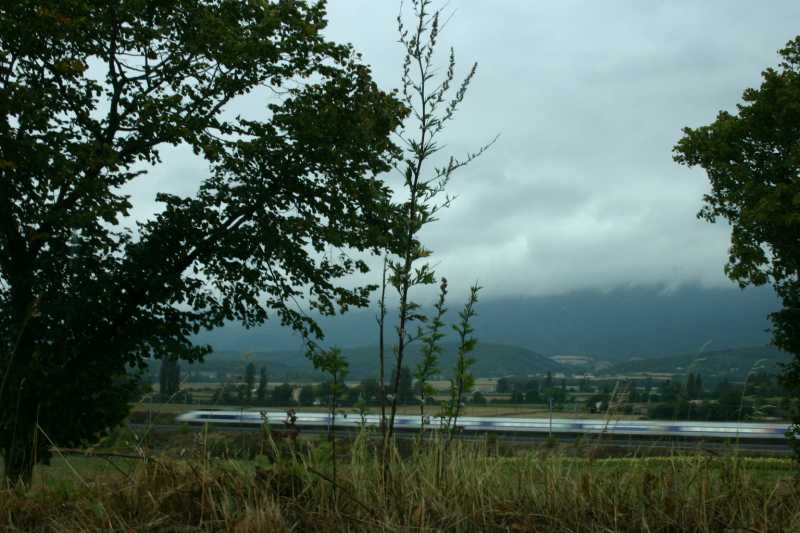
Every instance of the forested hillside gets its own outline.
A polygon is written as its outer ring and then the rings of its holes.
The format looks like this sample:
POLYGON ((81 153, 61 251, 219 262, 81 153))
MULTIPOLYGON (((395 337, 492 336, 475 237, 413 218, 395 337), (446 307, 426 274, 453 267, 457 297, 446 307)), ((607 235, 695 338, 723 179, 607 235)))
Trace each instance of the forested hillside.
MULTIPOLYGON (((198 375, 201 372, 231 374, 243 374, 247 363, 252 362, 258 366, 265 365, 273 381, 300 379, 318 379, 322 376, 315 371, 310 361, 298 350, 276 350, 255 352, 223 351, 210 354, 204 364, 185 365, 184 371, 198 375)), ((473 355, 476 360, 474 374, 481 377, 501 377, 505 375, 520 375, 561 371, 564 367, 537 353, 520 347, 486 342, 479 344, 473 355)), ((356 380, 378 377, 378 346, 363 346, 344 350, 344 354, 349 362, 348 380, 356 380)), ((440 365, 441 377, 449 377, 455 362, 457 346, 453 341, 442 344, 443 352, 440 365)), ((412 344, 407 355, 407 366, 412 369, 420 360, 420 344, 412 344)), ((393 361, 392 353, 387 349, 387 361, 393 361)), ((213 375, 206 375, 206 379, 213 380, 217 378, 213 375)), ((157 369, 157 362, 153 367, 157 369)))
POLYGON ((775 374, 780 373, 780 364, 789 362, 791 355, 770 346, 761 346, 674 355, 645 360, 634 360, 616 364, 607 369, 607 374, 623 374, 639 372, 692 373, 700 374, 704 377, 712 377, 734 379, 744 379, 749 372, 764 372, 775 374))
MULTIPOLYGON (((480 342, 519 346, 547 355, 590 355, 597 358, 624 361, 631 357, 657 357, 668 354, 697 352, 706 342, 709 350, 762 345, 769 342, 767 315, 779 307, 773 291, 768 288, 754 288, 743 291, 733 288, 704 288, 697 286, 685 286, 672 290, 655 287, 621 288, 609 291, 588 290, 548 296, 488 299, 479 303, 474 324, 480 342)), ((277 324, 269 322, 260 328, 248 330, 234 324, 199 335, 195 341, 210 344, 217 350, 254 351, 300 349, 302 344, 299 338, 277 324)), ((326 343, 347 347, 367 346, 378 342, 374 311, 352 311, 337 318, 323 318, 320 322, 326 334, 326 343)), ((459 304, 453 300, 447 321, 453 323, 459 304)))

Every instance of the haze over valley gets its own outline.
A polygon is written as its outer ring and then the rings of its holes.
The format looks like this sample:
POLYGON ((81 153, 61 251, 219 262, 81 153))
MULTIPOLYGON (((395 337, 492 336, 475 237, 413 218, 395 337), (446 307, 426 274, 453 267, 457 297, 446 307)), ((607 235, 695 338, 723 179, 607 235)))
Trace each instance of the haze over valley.
MULTIPOLYGON (((603 291, 586 290, 549 296, 487 299, 481 302, 474 323, 479 341, 513 345, 548 355, 587 355, 610 360, 624 360, 634 357, 650 357, 709 349, 719 349, 767 344, 770 340, 768 315, 780 306, 771 288, 707 288, 686 285, 673 289, 658 287, 632 287, 603 291)), ((210 343, 217 351, 258 351, 302 349, 302 339, 271 320, 263 326, 249 330, 234 324, 196 336, 196 343, 210 343)), ((375 344, 377 337, 375 309, 354 311, 335 317, 320 318, 327 344, 348 348, 375 344)), ((453 296, 446 322, 453 322, 461 303, 453 296)), ((429 315, 431 309, 423 308, 429 315)))

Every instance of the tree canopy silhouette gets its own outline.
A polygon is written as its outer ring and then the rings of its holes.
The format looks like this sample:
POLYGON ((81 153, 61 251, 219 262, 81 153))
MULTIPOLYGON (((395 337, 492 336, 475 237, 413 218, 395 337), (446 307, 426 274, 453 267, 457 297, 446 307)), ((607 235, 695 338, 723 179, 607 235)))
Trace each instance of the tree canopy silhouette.
MULTIPOLYGON (((685 165, 703 167, 710 181, 712 191, 704 196, 705 205, 697 216, 711 222, 723 217, 731 224, 732 232, 729 262, 726 267, 727 275, 742 286, 772 284, 782 301, 782 309, 771 314, 774 345, 795 355, 783 375, 784 383, 800 397, 800 37, 796 37, 780 53, 782 60, 778 69, 768 68, 762 73, 763 81, 759 88, 745 90, 735 115, 721 110, 713 124, 694 129, 685 127, 683 137, 675 147, 675 159, 685 165)), ((799 413, 794 429, 800 431, 799 413)))
POLYGON ((209 350, 191 343, 192 334, 234 319, 252 327, 275 315, 285 324, 308 334, 322 334, 316 324, 289 303, 307 295, 310 305, 325 314, 367 304, 368 287, 344 288, 336 280, 368 266, 346 252, 385 249, 393 213, 388 188, 378 176, 390 168, 399 151, 389 137, 407 113, 394 94, 381 91, 353 48, 327 41, 320 32, 325 26, 325 2, 249 0, 118 0, 104 3, 84 0, 43 0, 4 3, 0 10, 0 384, 0 441, 7 478, 29 480, 34 460, 47 460, 48 440, 34 437, 40 427, 55 444, 72 445, 98 436, 124 418, 133 382, 129 368, 142 367, 150 356, 196 360, 209 350), (159 150, 168 145, 187 145, 209 164, 207 176, 178 171, 171 179, 198 182, 196 195, 157 194, 161 210, 146 221, 125 223, 133 207, 124 187, 133 181, 147 179, 149 166, 161 163, 159 150), (228 103, 258 87, 268 96, 259 117, 232 116, 228 103))

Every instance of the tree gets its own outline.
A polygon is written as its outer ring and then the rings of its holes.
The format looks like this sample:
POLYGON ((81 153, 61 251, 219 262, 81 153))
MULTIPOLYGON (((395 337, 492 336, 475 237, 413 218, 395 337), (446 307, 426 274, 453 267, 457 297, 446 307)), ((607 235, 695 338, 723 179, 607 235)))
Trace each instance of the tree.
POLYGON ((628 396, 627 400, 630 404, 637 403, 642 401, 638 388, 634 383, 628 391, 628 396))
POLYGON ((373 378, 368 379, 364 379, 360 382, 359 387, 360 393, 366 403, 370 403, 380 399, 379 396, 381 392, 379 382, 373 378))
POLYGON ((702 379, 700 374, 689 373, 687 380, 686 389, 686 394, 688 399, 691 400, 701 398, 703 394, 703 388, 702 379))
POLYGON ((159 394, 162 401, 171 401, 180 390, 180 367, 176 358, 166 357, 161 362, 159 373, 159 379, 160 387, 159 394))
POLYGON ((268 311, 305 335, 323 335, 318 325, 286 302, 310 294, 310 306, 325 314, 368 304, 369 287, 343 288, 338 280, 356 271, 366 272, 366 262, 327 250, 384 250, 395 216, 389 189, 378 176, 392 168, 399 151, 389 137, 408 112, 395 95, 380 91, 353 49, 324 39, 325 1, 295 0, 291 2, 200 0, 98 2, 43 0, 35 2, 6 2, 0 10, 0 350, 0 441, 7 478, 29 482, 34 461, 49 458, 47 440, 34 437, 39 425, 57 445, 70 446, 95 438, 127 416, 129 396, 137 389, 127 370, 169 353, 188 360, 200 359, 210 347, 191 345, 192 334, 235 320, 252 327, 266 321, 268 311), (160 162, 159 150, 168 145, 185 145, 209 164, 208 176, 199 176, 196 195, 157 194, 160 212, 131 229, 121 223, 132 207, 124 188, 160 162), (262 115, 241 117, 225 112, 230 101, 256 87, 267 87, 274 95, 262 115))
POLYGON ((268 388, 268 376, 266 367, 262 366, 260 369, 258 387, 256 391, 256 398, 259 403, 262 404, 266 401, 268 388))
POLYGON ((525 403, 538 403, 542 402, 542 398, 538 390, 539 389, 528 389, 525 393, 523 399, 525 403))
POLYGON ((413 379, 412 374, 409 368, 403 365, 400 370, 400 375, 398 379, 394 379, 396 378, 394 370, 392 376, 392 382, 400 383, 397 389, 397 396, 396 401, 400 404, 409 404, 414 398, 413 379))
POLYGON ((678 399, 682 394, 682 388, 679 383, 675 383, 670 380, 666 380, 660 384, 659 389, 659 396, 662 401, 667 402, 672 402, 678 399))
POLYGON ((256 371, 255 363, 251 362, 246 365, 244 379, 245 390, 245 394, 244 399, 248 404, 252 402, 254 387, 255 389, 256 371))
MULTIPOLYGON (((800 36, 780 50, 782 61, 777 69, 768 68, 763 72, 761 87, 746 89, 735 113, 721 111, 711 125, 683 129, 683 136, 674 149, 676 161, 689 167, 698 166, 705 170, 711 185, 711 192, 704 196, 704 205, 697 216, 712 223, 721 217, 731 224, 731 247, 725 273, 741 286, 771 284, 782 301, 782 309, 770 314, 774 345, 795 355, 781 376, 791 395, 800 396, 800 200, 800 83, 800 36)), ((800 434, 800 413, 794 424, 795 435, 800 434)))
POLYGON ((507 393, 512 392, 511 384, 508 378, 503 377, 503 378, 498 379, 496 386, 496 393, 507 393))
POLYGON ((271 395, 273 404, 277 406, 288 406, 293 404, 293 397, 294 387, 288 383, 284 383, 275 387, 271 395))
POLYGON ((551 400, 557 404, 561 404, 567 401, 567 394, 565 388, 556 388, 555 387, 545 391, 546 396, 548 400, 551 400))
POLYGON ((303 406, 308 406, 313 405, 315 398, 315 394, 313 385, 303 385, 300 390, 298 398, 298 403, 303 406))

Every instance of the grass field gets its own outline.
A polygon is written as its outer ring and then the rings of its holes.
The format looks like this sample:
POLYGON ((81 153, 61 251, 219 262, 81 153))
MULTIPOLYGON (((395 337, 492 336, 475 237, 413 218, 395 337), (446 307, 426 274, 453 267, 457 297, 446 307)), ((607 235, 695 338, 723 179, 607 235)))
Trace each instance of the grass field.
MULTIPOLYGON (((447 449, 441 441, 397 451, 384 474, 376 451, 364 434, 354 442, 339 442, 335 472, 328 443, 275 440, 266 434, 254 437, 246 448, 239 436, 176 434, 170 448, 135 459, 84 457, 56 458, 51 466, 37 468, 34 485, 27 493, 17 490, 0 491, 2 531, 237 531, 474 531, 555 532, 799 531, 800 527, 798 468, 790 460, 708 456, 597 459, 588 449, 584 455, 567 455, 559 446, 506 454, 493 443, 454 443, 447 449)), ((117 452, 123 440, 115 442, 117 452)))

